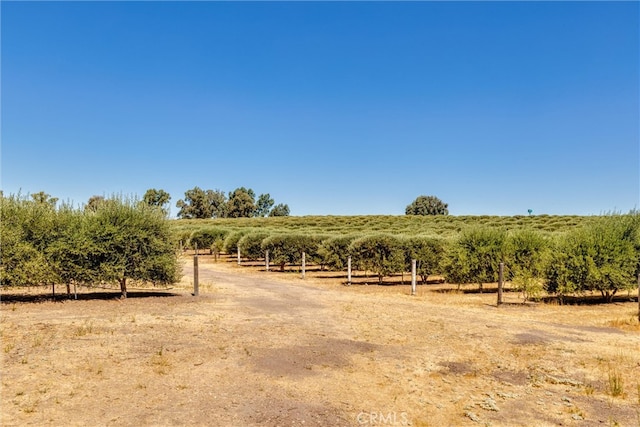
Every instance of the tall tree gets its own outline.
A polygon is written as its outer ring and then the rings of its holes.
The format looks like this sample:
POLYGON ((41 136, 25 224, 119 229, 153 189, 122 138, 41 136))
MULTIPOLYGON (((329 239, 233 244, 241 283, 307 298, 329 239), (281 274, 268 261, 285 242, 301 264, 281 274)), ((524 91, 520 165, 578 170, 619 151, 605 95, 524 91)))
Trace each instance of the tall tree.
POLYGON ((270 217, 285 216, 289 216, 290 214, 290 210, 288 205, 281 203, 273 207, 269 214, 270 217))
POLYGON ((258 198, 256 204, 256 208, 254 214, 257 217, 264 217, 268 215, 275 202, 271 197, 269 193, 261 194, 258 198))
POLYGON ((158 190, 153 188, 146 191, 143 197, 143 202, 150 206, 156 207, 160 209, 167 215, 169 214, 169 202, 171 198, 169 193, 161 189, 158 190))
POLYGON ((192 189, 185 192, 185 198, 179 200, 175 205, 180 209, 177 215, 178 217, 188 219, 203 219, 215 217, 226 217, 226 198, 223 192, 219 190, 204 190, 196 186, 192 189))
POLYGON ((240 187, 229 194, 229 199, 227 203, 227 216, 231 218, 252 217, 256 211, 255 198, 255 194, 252 189, 247 189, 244 187, 240 187))
POLYGON ((411 204, 407 206, 405 211, 406 215, 448 215, 448 205, 438 198, 434 196, 427 196, 421 195, 414 200, 411 204))

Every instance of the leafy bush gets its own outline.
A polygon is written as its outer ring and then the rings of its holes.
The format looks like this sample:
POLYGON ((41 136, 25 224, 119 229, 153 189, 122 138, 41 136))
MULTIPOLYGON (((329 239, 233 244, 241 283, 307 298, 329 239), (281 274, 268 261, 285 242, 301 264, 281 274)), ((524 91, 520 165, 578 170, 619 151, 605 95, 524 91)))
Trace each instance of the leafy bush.
POLYGON ((241 237, 237 244, 240 248, 241 254, 251 260, 255 260, 260 259, 264 257, 265 252, 262 247, 262 241, 270 235, 268 232, 251 232, 241 237))
POLYGON ((348 249, 354 257, 354 261, 360 265, 363 269, 372 271, 378 275, 379 282, 381 283, 384 277, 403 271, 404 263, 404 253, 400 239, 394 236, 381 234, 361 237, 353 241, 348 249))
POLYGON ((626 215, 609 215, 573 231, 558 239, 547 273, 547 291, 561 296, 573 293, 583 293, 587 291, 599 291, 607 302, 611 302, 617 291, 635 288, 639 266, 638 262, 640 255, 640 218, 637 212, 626 215))
POLYGON ((2 256, 1 273, 3 285, 30 285, 78 282, 88 284, 103 282, 116 282, 120 284, 122 295, 126 298, 126 283, 128 279, 158 283, 171 283, 178 279, 177 256, 168 222, 161 210, 133 200, 107 199, 95 205, 93 209, 77 210, 65 205, 58 209, 51 203, 27 200, 18 196, 2 197, 1 214, 2 256))
POLYGON ((426 284, 429 275, 441 274, 446 254, 446 242, 444 239, 435 237, 424 237, 418 236, 405 239, 402 243, 405 257, 404 262, 404 269, 409 272, 411 268, 411 260, 416 259, 416 272, 421 278, 422 283, 426 284))
POLYGON ((234 231, 229 233, 224 240, 223 247, 224 252, 231 255, 236 253, 238 249, 238 243, 243 236, 252 230, 241 230, 239 231, 234 231))
POLYGON ((447 281, 451 283, 477 283, 481 292, 485 283, 497 282, 499 272, 499 265, 504 259, 506 232, 500 229, 491 228, 486 227, 475 227, 464 230, 454 242, 451 247, 445 269, 447 281))
POLYGON ((262 245, 262 250, 269 250, 270 257, 270 261, 279 266, 281 271, 284 271, 284 267, 288 264, 297 264, 301 262, 302 251, 305 252, 308 256, 313 257, 317 256, 318 247, 320 243, 321 239, 317 237, 306 234, 281 234, 270 236, 263 240, 262 245))
POLYGON ((337 271, 347 269, 348 259, 350 254, 349 247, 351 243, 358 237, 353 235, 347 236, 332 237, 322 240, 322 241, 318 249, 318 254, 321 264, 332 270, 337 271))
POLYGON ((525 303, 529 299, 539 297, 544 289, 544 276, 547 263, 551 248, 549 240, 541 233, 537 231, 528 229, 521 229, 510 233, 507 237, 506 244, 506 264, 508 268, 507 280, 509 278, 519 291, 523 293, 525 303))
POLYGON ((204 228, 194 231, 191 235, 189 240, 191 248, 195 248, 195 244, 200 249, 209 249, 211 254, 215 246, 219 247, 229 232, 225 229, 219 228, 204 228))

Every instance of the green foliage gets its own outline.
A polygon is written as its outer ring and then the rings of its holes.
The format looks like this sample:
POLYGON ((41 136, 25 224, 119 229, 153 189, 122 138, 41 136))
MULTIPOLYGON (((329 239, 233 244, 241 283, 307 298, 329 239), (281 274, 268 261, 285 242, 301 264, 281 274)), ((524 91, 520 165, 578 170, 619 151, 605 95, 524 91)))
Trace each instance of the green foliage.
POLYGON ((288 264, 297 264, 301 262, 302 252, 305 252, 309 259, 317 256, 318 248, 321 241, 320 237, 313 236, 305 234, 281 234, 277 235, 272 235, 263 240, 262 245, 262 251, 269 250, 270 260, 273 264, 281 266, 279 270, 284 271, 284 267, 288 264))
POLYGON ((39 203, 48 204, 52 206, 53 207, 55 207, 59 199, 54 197, 52 197, 48 194, 42 191, 40 191, 40 192, 32 194, 31 197, 34 202, 39 203))
POLYGON ((145 281, 162 284, 174 283, 179 277, 177 257, 175 248, 172 243, 171 234, 167 221, 162 213, 155 209, 134 201, 111 198, 102 203, 97 210, 87 217, 86 237, 95 243, 94 250, 86 255, 92 270, 97 272, 101 281, 121 283, 122 297, 126 297, 126 280, 145 281))
POLYGON ((605 300, 610 302, 618 291, 636 287, 636 275, 638 271, 638 262, 640 255, 640 221, 637 211, 627 215, 608 215, 577 229, 558 239, 547 272, 547 291, 562 296, 572 293, 583 293, 587 291, 599 291, 605 300))
POLYGON ((483 227, 475 227, 462 231, 458 238, 452 244, 445 269, 445 274, 449 283, 477 283, 481 292, 483 283, 489 283, 498 281, 499 263, 504 261, 506 234, 502 229, 483 227))
POLYGON ((258 198, 256 205, 254 216, 259 217, 264 217, 268 215, 275 202, 270 196, 270 194, 261 194, 258 198))
POLYGON ((145 192, 143 198, 143 202, 150 206, 155 207, 162 210, 167 217, 169 213, 169 202, 171 198, 169 193, 161 189, 160 190, 154 189, 150 189, 145 192))
POLYGON ((231 232, 226 236, 223 246, 223 250, 228 254, 235 254, 238 249, 238 242, 243 236, 251 231, 250 229, 243 230, 231 232))
POLYGON ((358 238, 351 243, 349 249, 356 263, 363 269, 372 271, 378 275, 379 282, 382 282, 384 276, 388 276, 403 271, 404 263, 404 252, 402 247, 402 243, 398 237, 390 235, 378 234, 358 238))
POLYGON ((414 200, 411 204, 407 206, 405 211, 406 215, 448 215, 448 205, 438 198, 434 196, 427 196, 421 195, 414 200))
POLYGON ((105 197, 96 195, 90 197, 87 203, 84 207, 85 210, 92 211, 96 211, 101 204, 105 201, 105 197))
POLYGON ((421 278, 423 284, 426 284, 429 275, 441 274, 446 254, 446 242, 443 238, 431 237, 417 236, 407 238, 402 241, 402 245, 404 250, 404 267, 405 271, 411 271, 411 260, 416 259, 416 272, 421 278))
POLYGON ((290 214, 290 210, 288 205, 281 203, 277 205, 270 211, 269 216, 272 217, 288 217, 290 214))
POLYGON ((255 231, 257 232, 252 232, 245 235, 238 241, 238 246, 240 247, 241 253, 243 256, 251 260, 255 260, 263 258, 265 253, 262 244, 263 240, 269 236, 269 232, 255 231))
POLYGON ((229 194, 229 199, 227 203, 227 215, 229 218, 252 217, 256 211, 255 194, 252 189, 247 189, 241 186, 229 194))
POLYGON ((209 249, 211 254, 214 248, 219 248, 224 241, 228 233, 228 230, 220 228, 204 228, 194 231, 189 238, 189 243, 190 247, 195 248, 197 244, 197 249, 209 249))
POLYGON ((159 210, 135 201, 125 201, 115 198, 104 200, 83 211, 64 204, 57 210, 53 204, 27 200, 18 196, 2 197, 0 229, 2 240, 2 263, 0 269, 2 285, 31 285, 75 282, 89 284, 104 282, 118 282, 126 297, 126 280, 150 281, 156 283, 171 283, 177 279, 178 271, 177 259, 168 222, 159 210))
POLYGON ((322 240, 322 241, 318 248, 318 252, 319 262, 324 266, 332 270, 337 271, 346 269, 350 253, 349 249, 352 242, 360 236, 354 235, 332 237, 322 240))
POLYGON ((0 284, 5 285, 12 285, 19 286, 52 283, 55 279, 55 275, 52 271, 49 261, 45 255, 45 250, 51 241, 54 228, 55 209, 51 204, 33 200, 28 200, 22 197, 10 195, 10 197, 1 197, 0 216, 0 235, 2 245, 0 271, 0 284))
POLYGON ((223 192, 216 190, 203 190, 197 186, 192 189, 185 192, 185 198, 177 201, 176 206, 180 209, 177 215, 180 218, 186 218, 203 219, 215 217, 221 218, 226 216, 226 197, 223 192))
POLYGON ((528 299, 540 297, 544 289, 543 279, 549 256, 551 247, 550 241, 540 232, 534 230, 524 229, 511 232, 507 235, 505 261, 508 268, 508 273, 505 278, 510 280, 523 295, 525 303, 528 299))

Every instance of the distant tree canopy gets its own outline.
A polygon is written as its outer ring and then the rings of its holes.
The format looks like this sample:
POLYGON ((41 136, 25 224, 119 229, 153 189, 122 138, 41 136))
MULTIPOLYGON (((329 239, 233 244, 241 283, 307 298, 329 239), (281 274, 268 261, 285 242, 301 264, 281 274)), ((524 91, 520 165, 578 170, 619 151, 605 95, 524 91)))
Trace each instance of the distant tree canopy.
POLYGON ((406 215, 448 215, 448 205, 438 198, 434 196, 427 196, 421 195, 414 200, 411 204, 407 206, 405 211, 406 215))
POLYGON ((289 216, 290 214, 290 210, 288 205, 286 204, 278 204, 270 211, 269 215, 270 217, 283 216, 289 216))
POLYGON ((169 210, 169 202, 171 198, 170 194, 163 190, 150 189, 146 191, 143 197, 143 202, 152 207, 156 207, 160 209, 168 216, 169 210))
POLYGON ((103 196, 102 196, 95 195, 90 197, 87 203, 84 207, 85 210, 89 211, 93 211, 95 212, 101 204, 105 201, 105 197, 103 196))
POLYGON ((229 193, 228 198, 221 190, 204 190, 198 187, 194 188, 185 192, 185 198, 178 201, 176 205, 180 210, 177 215, 179 218, 192 219, 223 218, 240 218, 274 216, 289 216, 289 206, 284 204, 279 204, 274 207, 275 202, 268 193, 259 195, 257 199, 254 191, 250 188, 240 187, 229 193))

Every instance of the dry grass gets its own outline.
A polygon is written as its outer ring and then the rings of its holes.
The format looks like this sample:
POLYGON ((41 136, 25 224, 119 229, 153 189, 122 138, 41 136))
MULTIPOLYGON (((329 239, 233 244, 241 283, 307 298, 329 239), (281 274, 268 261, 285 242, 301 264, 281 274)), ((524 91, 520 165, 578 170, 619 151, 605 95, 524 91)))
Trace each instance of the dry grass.
POLYGON ((485 425, 501 426, 578 424, 580 417, 590 424, 640 426, 640 337, 631 317, 636 307, 635 302, 606 305, 563 306, 544 304, 521 304, 513 293, 513 303, 496 309, 494 293, 443 292, 440 285, 418 286, 418 295, 412 298, 409 286, 342 285, 342 278, 317 277, 312 271, 303 282, 297 273, 265 273, 257 267, 240 268, 231 262, 209 263, 201 256, 200 298, 191 298, 190 263, 186 260, 184 281, 167 296, 135 290, 129 300, 105 299, 104 290, 82 290, 82 300, 53 302, 38 298, 36 288, 28 291, 36 302, 3 302, 1 306, 2 368, 2 425, 269 425, 360 425, 358 418, 412 426, 485 425))

